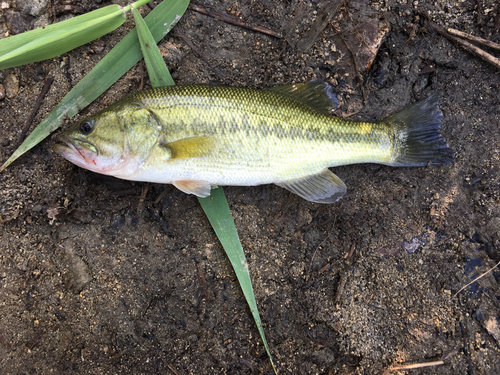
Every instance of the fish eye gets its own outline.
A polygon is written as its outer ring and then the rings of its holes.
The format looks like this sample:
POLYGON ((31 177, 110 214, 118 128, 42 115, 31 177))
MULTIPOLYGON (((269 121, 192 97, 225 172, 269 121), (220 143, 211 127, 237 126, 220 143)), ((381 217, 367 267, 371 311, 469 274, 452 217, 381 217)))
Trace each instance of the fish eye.
POLYGON ((81 134, 85 135, 89 135, 92 131, 94 127, 94 121, 92 120, 86 120, 80 124, 80 130, 81 134))

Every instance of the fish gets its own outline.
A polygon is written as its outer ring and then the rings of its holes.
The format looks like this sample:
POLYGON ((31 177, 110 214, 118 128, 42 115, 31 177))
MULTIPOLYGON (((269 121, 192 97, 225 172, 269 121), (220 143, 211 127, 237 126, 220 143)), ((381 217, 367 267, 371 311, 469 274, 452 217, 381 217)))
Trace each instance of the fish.
POLYGON ((309 201, 319 203, 333 203, 347 193, 346 184, 328 168, 358 163, 376 163, 396 167, 422 166, 444 164, 453 161, 455 155, 440 132, 442 115, 438 105, 438 95, 433 95, 381 121, 373 122, 357 122, 336 117, 331 114, 337 99, 330 85, 319 80, 259 90, 208 85, 193 85, 161 87, 138 92, 124 98, 104 109, 75 123, 59 135, 55 151, 72 163, 91 171, 128 180, 172 184, 183 192, 201 197, 208 197, 212 188, 225 185, 250 186, 265 184, 276 184, 309 201))

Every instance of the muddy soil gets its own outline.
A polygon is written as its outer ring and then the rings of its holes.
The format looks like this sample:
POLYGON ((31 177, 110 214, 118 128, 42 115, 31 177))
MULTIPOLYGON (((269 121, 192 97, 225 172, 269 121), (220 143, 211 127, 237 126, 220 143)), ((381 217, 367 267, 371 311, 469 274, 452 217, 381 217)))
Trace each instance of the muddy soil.
MULTIPOLYGON (((499 42, 500 7, 497 1, 394 0, 337 2, 257 0, 247 1, 205 0, 200 3, 281 33, 281 38, 252 31, 188 10, 174 30, 159 45, 177 84, 208 83, 255 88, 263 88, 318 78, 330 82, 341 103, 335 114, 352 119, 377 120, 437 92, 444 116, 442 132, 457 155, 450 165, 415 168, 394 168, 377 165, 344 166, 334 170, 348 185, 348 194, 334 205, 312 204, 274 185, 224 188, 249 262, 256 297, 274 360, 281 374, 381 374, 393 365, 444 361, 439 365, 411 372, 425 374, 500 374, 500 270, 494 270, 455 296, 462 287, 500 261, 500 71, 448 41, 427 26, 426 15, 439 24, 499 42)), ((273 372, 233 271, 196 199, 167 185, 125 182, 79 169, 54 153, 52 136, 0 174, 0 367, 2 374, 244 374, 273 372)), ((0 162, 4 162, 18 145, 22 130, 47 77, 55 79, 35 118, 33 128, 134 24, 130 18, 122 28, 93 43, 51 60, 0 72, 7 97, 0 100, 0 162)), ((0 20, 3 36, 80 14, 108 4, 100 1, 71 2, 65 7, 54 1, 38 10, 25 5, 47 2, 5 0, 0 20)), ((143 62, 139 64, 79 116, 85 116, 149 84, 143 62)))

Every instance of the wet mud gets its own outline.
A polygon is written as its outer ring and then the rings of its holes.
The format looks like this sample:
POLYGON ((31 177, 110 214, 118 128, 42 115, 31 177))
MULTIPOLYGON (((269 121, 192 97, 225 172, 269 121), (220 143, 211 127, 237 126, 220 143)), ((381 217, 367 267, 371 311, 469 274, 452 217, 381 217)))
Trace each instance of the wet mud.
MULTIPOLYGON (((460 289, 500 261, 500 70, 456 45, 428 26, 428 20, 500 43, 500 8, 495 0, 451 2, 443 1, 201 1, 197 3, 279 33, 280 39, 189 10, 159 46, 177 84, 200 83, 262 88, 319 78, 331 84, 340 101, 335 115, 351 119, 377 121, 431 94, 439 94, 443 120, 442 132, 457 155, 452 164, 417 168, 396 168, 367 164, 335 168, 335 173, 347 184, 348 194, 335 204, 321 205, 308 202, 274 185, 224 188, 244 248, 263 324, 276 365, 282 374, 383 374, 390 366, 444 361, 434 366, 412 371, 423 374, 500 374, 500 272, 497 268, 456 295, 460 289)), ((3 374, 247 374, 272 372, 257 330, 230 265, 196 198, 167 185, 123 181, 82 170, 53 153, 53 135, 0 174, 0 367, 3 374)), ((54 78, 30 129, 40 122, 71 88, 134 26, 131 16, 121 29, 53 60, 0 71, 0 158, 3 163, 19 144, 25 124, 48 77, 54 78)), ((8 0, 0 16, 1 34, 18 32, 95 9, 106 3, 85 1, 62 7, 58 2, 38 11, 8 0)), ((93 104, 81 111, 79 117, 88 115, 130 93, 149 86, 145 64, 139 63, 93 104)), ((499 58, 500 51, 481 47, 499 58)))

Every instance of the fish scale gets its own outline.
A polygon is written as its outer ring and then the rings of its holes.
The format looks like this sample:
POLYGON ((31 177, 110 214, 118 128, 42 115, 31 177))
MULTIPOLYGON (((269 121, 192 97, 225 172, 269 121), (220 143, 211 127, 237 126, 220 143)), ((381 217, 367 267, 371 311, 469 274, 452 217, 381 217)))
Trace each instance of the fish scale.
POLYGON ((383 121, 374 123, 346 121, 330 115, 330 109, 335 98, 329 86, 318 80, 304 83, 263 90, 197 85, 163 87, 151 89, 131 95, 70 127, 61 137, 62 142, 55 148, 65 157, 76 164, 91 170, 125 179, 173 184, 183 191, 201 196, 208 196, 213 185, 241 185, 246 186, 275 183, 313 202, 329 203, 344 195, 346 188, 342 181, 326 168, 341 165, 367 162, 398 166, 415 166, 446 163, 453 159, 453 154, 439 132, 442 115, 437 106, 437 98, 431 97, 383 121))
POLYGON ((267 182, 281 181, 317 172, 328 166, 333 166, 364 162, 390 162, 391 154, 389 140, 391 136, 390 129, 384 124, 357 123, 326 116, 315 111, 310 107, 295 99, 269 91, 253 91, 231 88, 204 86, 177 86, 170 88, 159 88, 132 96, 129 100, 140 100, 163 120, 163 130, 167 139, 173 141, 194 134, 216 137, 218 145, 204 158, 195 161, 204 169, 212 166, 237 167, 245 166, 251 169, 245 171, 245 176, 236 176, 227 183, 231 185, 247 184, 251 183, 253 168, 259 168, 259 174, 267 167, 267 182), (166 98, 168 100, 149 99, 150 96, 166 98), (226 152, 219 152, 221 148, 225 148, 226 152), (293 165, 284 161, 294 161, 293 165), (179 106, 185 110, 179 112, 179 106), (185 121, 191 118, 197 121, 185 121))

